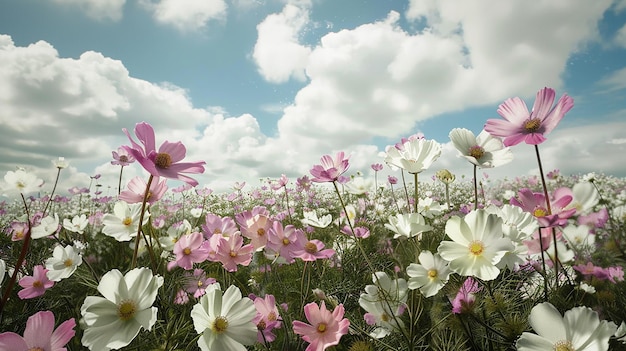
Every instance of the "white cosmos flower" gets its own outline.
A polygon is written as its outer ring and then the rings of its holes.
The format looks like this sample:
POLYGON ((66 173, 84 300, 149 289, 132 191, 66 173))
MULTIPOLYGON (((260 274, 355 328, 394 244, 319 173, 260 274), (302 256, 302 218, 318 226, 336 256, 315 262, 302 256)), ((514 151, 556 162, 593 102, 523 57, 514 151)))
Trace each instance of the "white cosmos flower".
POLYGON ((381 338, 389 334, 391 331, 400 329, 405 326, 399 317, 402 313, 408 296, 408 289, 406 280, 401 278, 392 280, 386 272, 375 272, 372 276, 373 285, 367 285, 365 288, 365 293, 361 294, 359 300, 359 304, 366 312, 365 318, 368 324, 377 326, 370 335, 376 338, 381 338))
POLYGON ((49 258, 45 261, 45 265, 48 270, 46 274, 49 280, 58 281, 70 277, 82 262, 82 256, 74 250, 73 246, 69 245, 65 247, 59 245, 54 248, 53 257, 49 258))
POLYGON ((348 193, 356 195, 361 195, 370 192, 374 189, 374 183, 372 179, 366 179, 362 177, 355 177, 345 184, 345 188, 348 193))
POLYGON ((43 184, 43 180, 38 178, 32 173, 27 172, 23 169, 19 169, 15 171, 9 171, 5 174, 4 179, 7 184, 6 188, 7 192, 12 193, 16 193, 26 194, 38 191, 43 184))
MULTIPOLYGON (((141 203, 129 204, 123 201, 119 201, 115 204, 113 214, 105 214, 103 217, 102 222, 104 226, 102 230, 103 233, 114 238, 118 241, 128 241, 137 235, 138 225, 140 217, 142 204, 141 203)), ((144 225, 148 222, 149 214, 146 209, 142 225, 144 225)))
POLYGON ((32 232, 31 237, 33 239, 37 239, 49 236, 55 233, 59 228, 59 217, 55 212, 54 217, 50 215, 45 217, 41 219, 40 224, 32 228, 32 232))
POLYGON ((433 254, 429 251, 422 251, 418 258, 420 264, 412 263, 406 268, 407 274, 410 278, 408 281, 408 288, 412 290, 419 289, 425 297, 430 297, 436 295, 439 291, 447 282, 450 274, 452 273, 448 266, 448 262, 441 258, 439 254, 433 254))
POLYGON ((576 214, 587 214, 593 210, 594 206, 598 204, 600 200, 600 196, 597 190, 593 184, 589 182, 581 182, 576 184, 572 187, 572 191, 573 199, 570 203, 565 209, 577 208, 575 209, 577 210, 576 214))
POLYGON ((71 222, 68 218, 64 219, 63 223, 63 227, 67 230, 75 233, 82 234, 84 233, 84 230, 88 224, 89 223, 87 218, 85 214, 83 214, 79 216, 77 215, 72 218, 71 222))
POLYGON ((595 251, 595 234, 591 233, 590 228, 585 225, 580 225, 570 224, 563 228, 562 227, 562 232, 563 236, 571 248, 578 249, 578 250, 587 249, 591 251, 591 252, 595 251))
POLYGON ((463 218, 454 216, 447 221, 445 228, 446 235, 453 241, 442 241, 438 248, 438 252, 442 258, 450 262, 449 266, 451 270, 463 276, 473 276, 486 281, 495 279, 500 274, 500 269, 496 266, 506 253, 515 249, 510 239, 503 237, 502 230, 502 221, 497 215, 491 214, 482 209, 470 212, 463 218))
POLYGON ((303 211, 303 219, 300 220, 302 224, 320 228, 326 228, 332 221, 332 214, 327 214, 319 218, 317 215, 316 211, 303 211))
POLYGON ((439 202, 435 201, 430 197, 426 197, 424 198, 420 198, 418 204, 418 213, 422 214, 425 218, 433 218, 436 216, 440 215, 443 211, 447 209, 446 206, 441 205, 439 202))
POLYGON ((156 298, 159 289, 164 283, 163 277, 153 275, 150 269, 144 268, 136 268, 123 275, 119 270, 115 269, 108 272, 101 278, 98 288, 103 297, 93 296, 86 297, 81 309, 82 321, 85 327, 81 343, 91 350, 102 351, 107 351, 111 349, 119 349, 128 345, 137 335, 142 328, 150 330, 157 320, 158 308, 152 306, 156 298))
POLYGON ((395 233, 394 238, 403 237, 410 238, 416 236, 420 239, 423 232, 431 231, 433 228, 429 225, 427 225, 424 217, 418 213, 411 213, 409 214, 397 214, 388 218, 389 223, 385 223, 384 226, 395 233))
POLYGON ((517 351, 542 351, 546 350, 565 351, 606 351, 609 347, 609 338, 614 335, 617 329, 615 323, 604 320, 600 321, 598 313, 587 307, 576 307, 566 311, 563 317, 555 307, 547 302, 543 302, 532 308, 529 318, 529 323, 537 334, 524 332, 516 343, 517 351))
POLYGON ((498 138, 494 137, 483 129, 477 137, 469 130, 464 128, 455 128, 449 133, 449 137, 456 149, 460 152, 460 156, 464 158, 479 168, 491 168, 506 164, 512 161, 513 155, 510 149, 504 146, 503 142, 498 138))
POLYGON ((485 208, 487 212, 495 214, 503 220, 502 229, 504 236, 510 239, 514 247, 511 251, 507 252, 497 266, 500 268, 508 267, 509 269, 514 270, 526 261, 528 254, 528 248, 524 243, 525 240, 530 240, 531 236, 538 228, 538 223, 531 213, 524 211, 518 206, 506 204, 500 207, 491 205, 485 208))
POLYGON ((242 297, 241 291, 236 286, 232 285, 222 294, 219 282, 208 286, 205 293, 191 311, 191 315, 195 330, 200 336, 197 342, 202 351, 219 351, 223 350, 236 351, 247 351, 245 345, 253 345, 257 339, 257 328, 253 321, 257 313, 253 301, 246 297, 242 297))
POLYGON ((402 145, 402 150, 400 150, 394 146, 388 146, 386 149, 386 153, 385 162, 390 165, 401 168, 410 173, 419 173, 431 166, 433 162, 437 160, 441 154, 442 148, 440 144, 433 140, 421 139, 408 140, 402 145))

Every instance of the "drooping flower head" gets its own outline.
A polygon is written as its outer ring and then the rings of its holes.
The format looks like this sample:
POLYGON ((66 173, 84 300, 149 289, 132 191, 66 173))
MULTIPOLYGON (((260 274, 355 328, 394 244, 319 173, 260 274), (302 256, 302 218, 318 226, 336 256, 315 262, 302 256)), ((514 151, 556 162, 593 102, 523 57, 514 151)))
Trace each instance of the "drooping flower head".
POLYGON ((128 153, 135 157, 138 162, 152 175, 172 179, 177 179, 185 182, 193 186, 199 184, 196 180, 185 175, 182 173, 199 174, 204 172, 204 161, 188 162, 181 162, 184 158, 186 154, 186 147, 180 142, 172 143, 168 141, 163 141, 157 152, 155 144, 155 134, 151 125, 145 122, 141 122, 136 124, 134 131, 142 145, 137 144, 130 135, 126 128, 122 129, 130 141, 133 147, 124 146, 128 153))
POLYGON ((320 160, 321 164, 319 165, 314 165, 310 172, 315 177, 310 180, 316 182, 332 182, 337 181, 339 177, 349 169, 349 156, 345 157, 344 151, 339 151, 336 155, 334 159, 329 155, 322 156, 320 160))
POLYGON ((531 145, 537 145, 542 143, 546 140, 545 136, 553 130, 568 111, 573 107, 574 103, 573 99, 566 94, 562 96, 554 107, 555 91, 547 87, 538 91, 532 111, 528 112, 527 106, 522 99, 518 97, 510 98, 500 105, 497 112, 505 119, 489 119, 486 123, 484 129, 492 135, 498 137, 504 138, 504 146, 512 146, 524 142, 531 145))

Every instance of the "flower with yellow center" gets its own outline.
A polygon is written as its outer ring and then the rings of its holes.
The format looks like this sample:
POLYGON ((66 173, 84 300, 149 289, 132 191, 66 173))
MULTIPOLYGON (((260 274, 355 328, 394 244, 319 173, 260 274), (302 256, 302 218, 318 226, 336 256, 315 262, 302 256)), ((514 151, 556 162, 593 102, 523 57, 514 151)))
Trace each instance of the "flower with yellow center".
POLYGON ((493 280, 499 275, 500 269, 496 266, 506 253, 514 250, 514 245, 510 239, 503 236, 502 227, 502 219, 495 215, 481 209, 470 212, 463 218, 454 216, 447 221, 445 231, 451 241, 441 241, 437 251, 442 258, 449 262, 449 266, 452 271, 463 276, 474 276, 483 280, 493 280))
POLYGON ((513 155, 509 148, 504 146, 500 139, 492 136, 484 130, 476 136, 470 130, 463 128, 455 128, 449 133, 449 137, 455 147, 459 152, 459 156, 464 158, 475 166, 482 168, 493 168, 508 163, 513 160, 513 155))
POLYGON ((441 258, 439 254, 434 254, 426 250, 421 252, 418 258, 419 263, 411 263, 406 270, 408 276, 410 277, 408 281, 408 288, 412 290, 417 289, 426 297, 430 297, 436 295, 439 291, 447 282, 451 273, 451 272, 448 266, 448 262, 441 258))
POLYGON ((609 351, 609 340, 615 333, 618 327, 615 323, 600 319, 598 313, 587 307, 577 307, 567 310, 563 316, 551 303, 545 302, 537 305, 532 309, 529 318, 529 323, 536 334, 524 332, 516 342, 517 351, 541 351, 545 350, 564 351, 609 351))
MULTIPOLYGON (((138 203, 129 204, 124 201, 118 201, 114 206, 113 213, 108 213, 104 215, 102 221, 104 226, 102 230, 103 233, 114 238, 118 241, 130 241, 137 234, 142 204, 138 203)), ((146 210, 144 215, 143 224, 144 225, 148 223, 150 213, 146 210)))
POLYGON ((252 345, 256 342, 257 334, 257 327, 252 321, 256 315, 256 310, 252 301, 246 297, 242 297, 241 290, 232 284, 223 294, 219 283, 208 285, 206 292, 192 309, 191 314, 195 330, 200 336, 197 342, 202 351, 219 350, 246 351, 245 345, 252 345))
POLYGON ((98 288, 103 297, 95 296, 86 297, 81 308, 81 313, 84 324, 84 333, 81 341, 83 345, 91 350, 105 351, 123 348, 131 342, 142 329, 150 330, 157 320, 158 308, 152 306, 156 298, 159 289, 163 284, 163 278, 159 276, 153 276, 151 270, 146 268, 135 268, 124 275, 116 269, 108 272, 101 278, 98 288))
POLYGON ((46 269, 48 269, 47 278, 53 281, 59 281, 69 277, 74 273, 78 266, 82 264, 82 257, 74 247, 70 245, 65 247, 59 245, 54 248, 52 257, 47 259, 45 263, 46 269))
POLYGON ((365 293, 360 294, 359 304, 366 312, 366 320, 368 324, 377 326, 370 335, 375 338, 381 338, 387 335, 392 331, 404 328, 404 325, 400 317, 407 299, 408 295, 407 283, 405 279, 392 279, 389 275, 384 272, 377 272, 372 275, 373 284, 365 286, 365 293))

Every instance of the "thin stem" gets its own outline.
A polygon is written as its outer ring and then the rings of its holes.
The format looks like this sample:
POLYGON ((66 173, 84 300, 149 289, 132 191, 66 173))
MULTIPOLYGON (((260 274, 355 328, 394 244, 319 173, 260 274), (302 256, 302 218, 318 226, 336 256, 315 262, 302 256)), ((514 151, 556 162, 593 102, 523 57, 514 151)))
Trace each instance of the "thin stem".
POLYGON ((478 166, 474 165, 473 170, 473 174, 474 192, 474 209, 478 209, 478 195, 477 176, 477 167, 478 166))
POLYGON ((542 227, 539 227, 538 231, 539 235, 539 239, 540 249, 542 261, 542 267, 543 271, 542 273, 544 288, 544 297, 547 302, 548 298, 548 287, 546 269, 544 250, 542 236, 542 227))
POLYGON ((45 216, 46 214, 46 212, 51 202, 58 183, 59 178, 60 174, 61 168, 57 167, 58 170, 53 188, 45 207, 43 211, 43 215, 41 216, 45 216))
POLYGON ((418 173, 414 173, 414 213, 418 213, 418 204, 419 200, 418 193, 418 173))
MULTIPOLYGON (((537 158, 540 176, 541 178, 542 184, 548 215, 552 215, 550 199, 547 188, 547 185, 544 174, 541 160, 538 145, 535 145, 536 156, 537 158)), ((558 288, 558 265, 557 246, 555 230, 554 228, 552 229, 554 238, 555 239, 553 243, 555 251, 555 260, 554 264, 555 272, 555 288, 558 288)))
POLYGON ((29 246, 31 239, 32 230, 32 226, 30 218, 30 214, 23 194, 20 194, 22 199, 27 217, 28 225, 28 231, 25 236, 21 251, 17 261, 12 275, 6 287, 6 289, 0 301, 0 321, 1 323, 5 305, 8 300, 17 279, 18 272, 19 272, 25 259, 29 246))
MULTIPOLYGON (((147 183, 142 204, 138 226, 137 234, 135 240, 135 244, 133 256, 132 260, 131 269, 133 269, 136 267, 137 259, 138 252, 141 239, 142 229, 142 225, 145 213, 146 206, 150 193, 150 187, 154 176, 151 174, 147 183)), ((146 246, 148 247, 150 252, 152 251, 147 240, 146 241, 146 246)), ((151 255, 151 260, 153 259, 152 254, 151 255)))
POLYGON ((410 213, 410 209, 409 205, 410 203, 409 199, 408 190, 405 178, 404 171, 402 168, 401 172, 402 178, 405 194, 406 199, 407 203, 407 210, 408 208, 410 213))
POLYGON ((120 174, 119 174, 118 191, 118 196, 121 192, 122 177, 124 165, 121 165, 120 174))

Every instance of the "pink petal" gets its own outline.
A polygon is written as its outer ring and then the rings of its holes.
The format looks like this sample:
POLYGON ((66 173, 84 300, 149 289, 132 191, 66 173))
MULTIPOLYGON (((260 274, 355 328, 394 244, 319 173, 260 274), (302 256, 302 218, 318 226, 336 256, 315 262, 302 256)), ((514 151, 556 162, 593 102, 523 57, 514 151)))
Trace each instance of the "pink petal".
POLYGON ((51 337, 51 343, 52 351, 56 351, 57 349, 61 349, 74 337, 75 333, 74 329, 76 325, 74 318, 71 318, 60 325, 53 333, 51 337))
POLYGON ((545 129, 544 134, 551 132, 556 126, 564 116, 574 105, 574 100, 565 93, 559 100, 557 104, 553 110, 549 114, 542 123, 545 129))
POLYGON ((526 105, 523 100, 518 97, 514 97, 506 100, 500 105, 497 111, 503 118, 512 123, 517 125, 521 125, 525 120, 529 118, 529 113, 526 105))
POLYGON ((158 153, 165 153, 169 154, 173 163, 178 162, 185 158, 186 153, 186 149, 184 145, 180 141, 173 143, 166 141, 160 146, 158 153))
POLYGON ((17 334, 10 332, 0 333, 0 350, 23 351, 28 351, 29 348, 26 342, 22 337, 17 334))
POLYGON ((26 340, 30 347, 44 347, 50 343, 50 338, 54 329, 54 314, 50 311, 40 311, 28 318, 24 334, 24 339, 26 340))
POLYGON ((553 89, 545 87, 537 92, 535 101, 533 106, 532 113, 532 118, 539 118, 542 122, 549 114, 553 104, 555 97, 555 92, 553 89))
POLYGON ((151 125, 145 122, 141 122, 136 124, 134 131, 139 140, 141 141, 145 148, 146 155, 151 151, 156 151, 155 142, 155 134, 153 129, 151 125))

